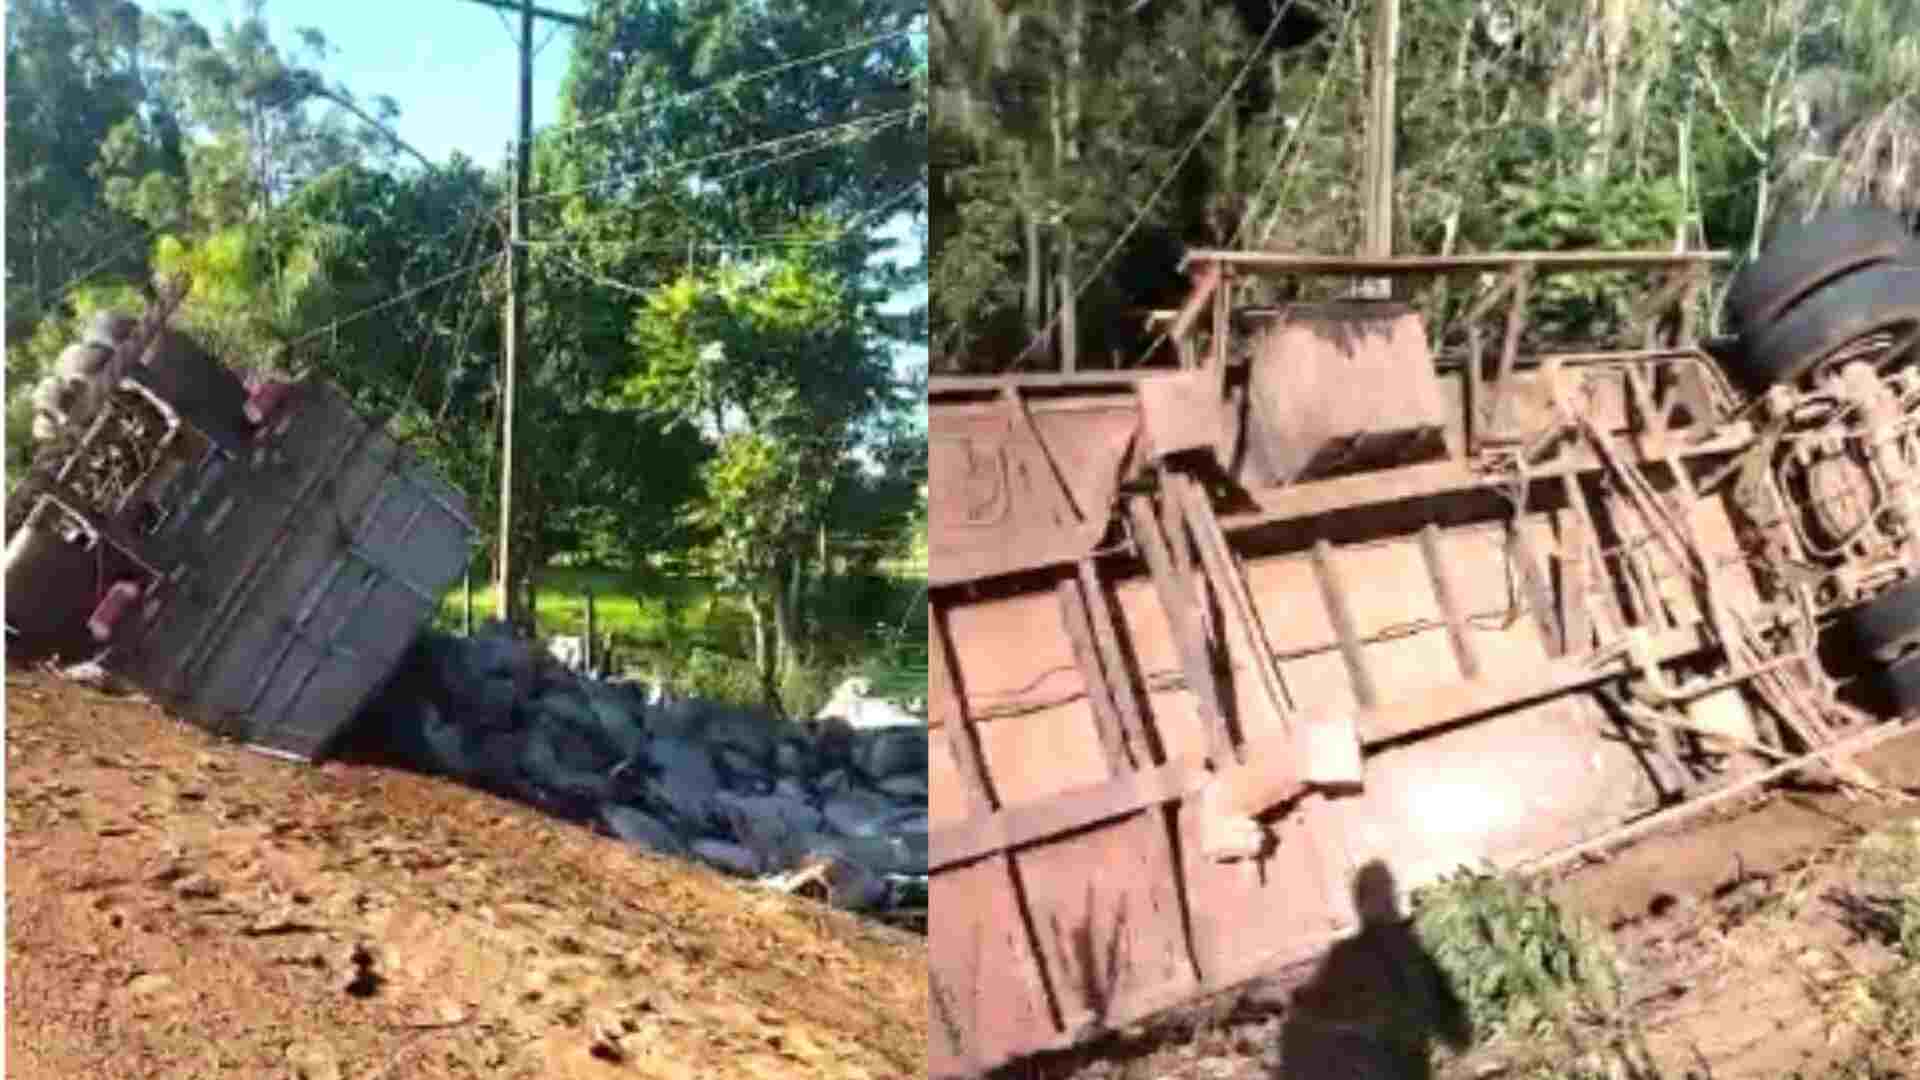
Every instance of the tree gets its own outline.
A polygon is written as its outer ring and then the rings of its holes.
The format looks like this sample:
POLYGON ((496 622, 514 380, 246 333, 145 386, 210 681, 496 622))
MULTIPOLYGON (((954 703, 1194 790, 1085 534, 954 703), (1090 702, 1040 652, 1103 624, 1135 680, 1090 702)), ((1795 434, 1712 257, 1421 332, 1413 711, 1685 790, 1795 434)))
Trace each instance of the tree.
POLYGON ((8 5, 6 23, 6 335, 10 343, 31 337, 35 323, 66 299, 65 290, 101 278, 137 276, 143 271, 148 238, 142 222, 107 201, 101 156, 111 137, 138 129, 147 133, 154 154, 141 165, 176 178, 183 174, 178 132, 164 108, 156 108, 150 100, 140 64, 142 14, 135 5, 104 0, 23 0, 8 5))
POLYGON ((804 251, 685 275, 656 293, 637 315, 631 335, 638 365, 625 387, 629 399, 655 415, 704 432, 718 447, 704 471, 693 518, 707 533, 704 554, 722 587, 741 595, 754 622, 754 654, 769 702, 778 707, 778 684, 800 648, 796 594, 818 530, 825 525, 865 425, 895 403, 884 343, 874 331, 879 295, 831 269, 830 259, 804 251))

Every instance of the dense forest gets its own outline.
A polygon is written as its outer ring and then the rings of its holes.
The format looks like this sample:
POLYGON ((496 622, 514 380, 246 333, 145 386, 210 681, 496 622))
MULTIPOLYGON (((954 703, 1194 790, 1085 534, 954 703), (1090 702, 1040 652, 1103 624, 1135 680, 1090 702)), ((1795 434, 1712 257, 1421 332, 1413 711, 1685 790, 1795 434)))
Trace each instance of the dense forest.
MULTIPOLYGON (((1327 253, 1357 250, 1361 221, 1373 0, 1006 0, 931 0, 933 127, 931 133, 932 355, 935 372, 1131 365, 1144 345, 1140 312, 1177 303, 1184 290, 1177 259, 1188 245, 1327 253)), ((1594 248, 1718 248, 1749 256, 1774 222, 1826 205, 1875 202, 1920 215, 1920 3, 1915 0, 1403 0, 1398 33, 1393 244, 1396 254, 1594 248)))
MULTIPOLYGON (((924 262, 901 263, 875 231, 906 219, 924 231, 927 112, 925 9, 893 0, 833 0, 794 7, 727 0, 595 0, 572 41, 558 123, 536 133, 528 208, 528 350, 519 374, 515 596, 555 561, 627 568, 666 560, 714 582, 752 614, 752 650, 771 679, 789 667, 835 594, 823 582, 913 550, 925 476, 920 376, 897 363, 903 347, 924 344, 926 316, 888 303, 926 278, 924 262)), ((6 17, 6 302, 9 476, 17 477, 28 454, 31 385, 99 309, 140 309, 155 280, 186 273, 192 290, 175 321, 241 370, 321 374, 335 380, 458 483, 485 530, 496 527, 507 175, 505 162, 427 161, 395 133, 400 103, 330 76, 336 55, 319 30, 272 41, 259 0, 224 28, 125 0, 18 0, 6 17)))

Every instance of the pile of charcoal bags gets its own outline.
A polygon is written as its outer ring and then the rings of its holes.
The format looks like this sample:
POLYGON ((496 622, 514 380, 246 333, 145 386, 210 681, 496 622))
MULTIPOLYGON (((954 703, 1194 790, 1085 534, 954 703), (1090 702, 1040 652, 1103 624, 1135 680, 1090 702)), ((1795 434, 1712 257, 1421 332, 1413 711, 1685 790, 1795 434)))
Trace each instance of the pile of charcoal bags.
POLYGON ((696 859, 730 873, 761 878, 825 861, 837 868, 831 901, 852 910, 882 910, 924 897, 927 871, 927 733, 923 726, 856 731, 842 724, 804 730, 757 711, 692 699, 674 699, 637 683, 584 678, 536 652, 531 644, 490 626, 470 637, 425 633, 385 689, 364 710, 350 742, 425 771, 446 775, 600 829, 649 851, 696 859))

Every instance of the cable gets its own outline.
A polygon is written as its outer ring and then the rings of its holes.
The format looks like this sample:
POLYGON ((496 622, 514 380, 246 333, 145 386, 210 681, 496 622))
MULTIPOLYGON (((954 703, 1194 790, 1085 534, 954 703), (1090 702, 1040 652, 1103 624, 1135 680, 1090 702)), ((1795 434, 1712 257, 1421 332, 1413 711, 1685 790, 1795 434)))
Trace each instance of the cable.
POLYGON ((1287 0, 1234 77, 1216 101, 1202 125, 1198 128, 1170 169, 1128 225, 1076 288, 1067 303, 1063 303, 1053 317, 1014 359, 1011 366, 1019 367, 1038 345, 1047 340, 1071 304, 1076 303, 1152 210, 1161 196, 1179 174, 1185 163, 1220 116, 1276 33, 1295 0, 1287 0))
POLYGON ((294 347, 419 294, 459 276, 471 273, 492 263, 498 257, 491 255, 476 262, 438 276, 424 283, 335 320, 315 330, 287 342, 274 351, 273 356, 283 355, 294 347))
MULTIPOLYGON (((1234 233, 1234 242, 1236 247, 1240 236, 1250 220, 1251 212, 1264 197, 1271 181, 1278 175, 1280 165, 1285 162, 1301 131, 1311 126, 1337 67, 1356 8, 1349 6, 1330 50, 1329 61, 1317 85, 1304 116, 1288 133, 1288 138, 1275 158, 1253 199, 1248 205, 1249 214, 1242 218, 1234 233)), ((1259 242, 1264 245, 1277 219, 1277 214, 1269 216, 1269 224, 1259 242)), ((1289 171, 1288 180, 1290 185, 1293 174, 1289 171)), ((1276 196, 1276 208, 1281 204, 1276 196)))
POLYGON ((869 47, 891 39, 911 35, 909 30, 896 30, 822 52, 729 77, 661 101, 646 103, 602 114, 591 119, 567 125, 550 126, 541 130, 540 134, 568 134, 600 125, 629 114, 681 104, 712 93, 746 84, 792 68, 820 61, 844 53, 869 47))
POLYGON ((610 278, 587 269, 565 255, 555 254, 553 257, 581 277, 594 283, 636 296, 645 297, 651 295, 647 290, 610 278))
MULTIPOLYGON (((432 354, 431 347, 421 348, 421 355, 414 372, 408 383, 407 397, 419 405, 418 393, 420 379, 432 354)), ((460 248, 458 258, 464 259, 469 255, 480 234, 483 218, 476 213, 460 248)), ((429 336, 436 334, 439 322, 450 305, 453 294, 450 290, 443 293, 433 319, 427 324, 426 331, 429 336)))
POLYGON ((50 304, 64 299, 76 288, 111 263, 125 256, 138 245, 143 243, 159 230, 177 222, 171 221, 143 226, 127 243, 67 281, 50 294, 36 294, 27 300, 29 310, 40 311, 50 304))
MULTIPOLYGON (((880 130, 925 111, 923 106, 916 105, 866 117, 859 117, 764 140, 743 146, 714 152, 674 162, 662 167, 619 174, 567 188, 527 196, 522 203, 527 205, 552 199, 561 198, 643 176, 660 176, 715 161, 735 157, 802 139, 818 136, 863 124, 878 124, 882 126, 865 136, 870 137, 880 130)), ((809 152, 820 147, 814 147, 800 152, 809 152)))
MULTIPOLYGON (((848 223, 830 237, 799 241, 790 246, 805 247, 827 246, 843 241, 869 225, 882 213, 919 188, 916 184, 909 186, 848 223)), ((557 252, 551 256, 587 280, 637 296, 651 296, 649 290, 602 275, 557 252)), ((562 241, 547 241, 536 245, 561 250, 577 250, 581 243, 593 243, 597 241, 569 242, 562 241)), ((710 246, 722 249, 754 249, 781 245, 765 244, 716 244, 710 246)), ((667 253, 680 251, 680 247, 658 247, 637 249, 634 253, 667 253)), ((537 246, 524 241, 522 247, 537 246)), ((615 243, 619 241, 598 241, 602 243, 615 243)))

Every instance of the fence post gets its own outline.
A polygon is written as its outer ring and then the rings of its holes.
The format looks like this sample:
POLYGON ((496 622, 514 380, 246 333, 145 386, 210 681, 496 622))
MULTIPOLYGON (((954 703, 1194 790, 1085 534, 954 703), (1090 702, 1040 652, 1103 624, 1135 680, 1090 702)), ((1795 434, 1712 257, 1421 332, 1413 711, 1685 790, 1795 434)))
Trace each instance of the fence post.
POLYGON ((594 595, 592 588, 589 584, 585 589, 585 625, 583 639, 583 670, 590 674, 594 669, 595 623, 594 595))

